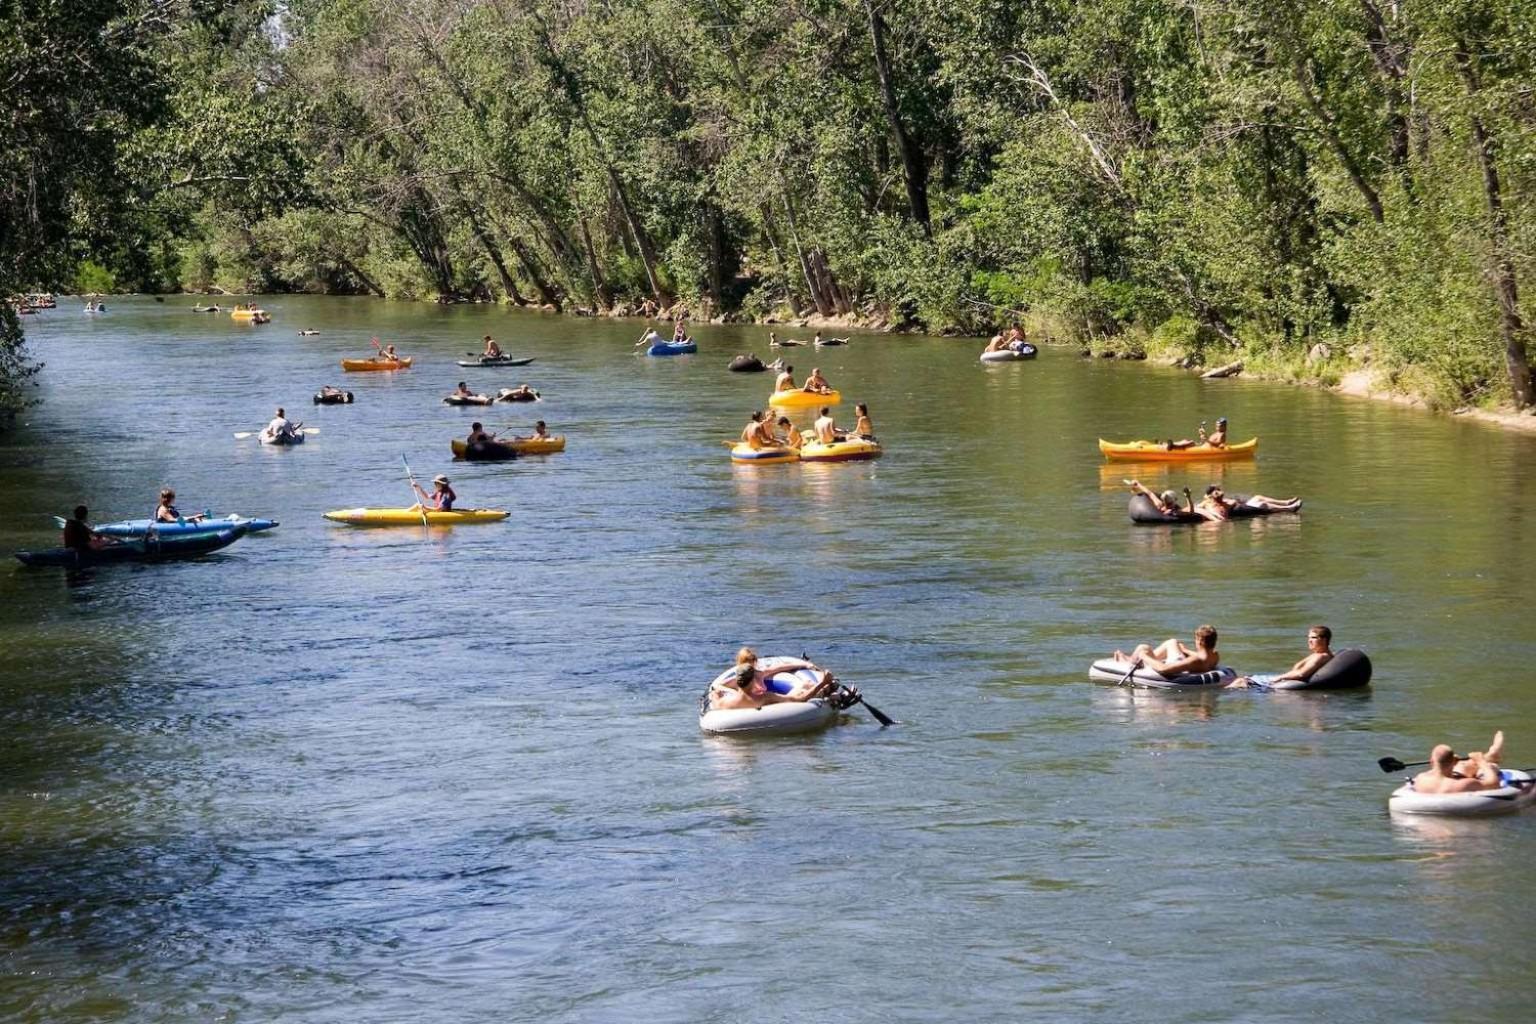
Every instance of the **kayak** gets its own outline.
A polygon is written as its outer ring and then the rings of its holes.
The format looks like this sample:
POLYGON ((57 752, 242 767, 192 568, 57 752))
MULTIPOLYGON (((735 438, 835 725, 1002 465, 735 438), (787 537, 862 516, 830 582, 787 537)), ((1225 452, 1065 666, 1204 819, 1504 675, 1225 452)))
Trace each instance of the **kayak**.
POLYGON ((1204 673, 1188 673, 1167 678, 1150 669, 1138 668, 1127 677, 1128 665, 1111 658, 1104 658, 1092 663, 1088 677, 1093 681, 1119 683, 1124 680, 1127 684, 1157 689, 1187 690, 1196 689, 1220 689, 1238 678, 1235 670, 1224 666, 1204 673))
POLYGON ((303 444, 306 435, 300 430, 288 435, 270 435, 264 430, 257 434, 260 444, 275 446, 294 446, 303 444))
POLYGON ((1133 461, 1183 461, 1228 459, 1254 456, 1259 439, 1254 438, 1244 442, 1227 445, 1221 448, 1213 448, 1205 444, 1198 444, 1189 448, 1170 450, 1165 443, 1144 440, 1122 443, 1111 442, 1099 439, 1099 449, 1110 460, 1133 461))
POLYGON ((341 359, 341 365, 344 371, 390 371, 410 367, 413 361, 413 357, 405 357, 394 360, 360 359, 341 359))
POLYGON ((452 444, 455 457, 469 461, 505 461, 517 458, 519 453, 510 445, 495 441, 478 442, 472 445, 464 441, 456 440, 452 444))
MULTIPOLYGON (((830 699, 818 698, 807 701, 770 704, 760 708, 720 709, 708 708, 707 693, 700 712, 700 727, 703 732, 719 735, 754 736, 783 735, 814 731, 832 724, 838 717, 839 709, 830 699)), ((767 684, 775 693, 786 694, 802 681, 821 682, 822 675, 814 670, 803 668, 768 676, 767 684)), ((734 667, 719 675, 711 684, 711 689, 734 679, 734 667)), ((758 663, 765 672, 770 672, 776 663, 795 659, 761 658, 758 663)))
POLYGON ((421 526, 425 515, 427 526, 444 527, 466 524, 498 522, 511 515, 507 510, 480 509, 458 509, 447 511, 423 510, 418 506, 411 507, 355 508, 332 511, 323 514, 324 519, 356 526, 421 526))
POLYGON ((779 408, 814 408, 825 405, 835 405, 840 403, 840 394, 836 389, 826 393, 807 392, 799 388, 772 394, 769 400, 771 406, 779 408))
MULTIPOLYGON (((515 455, 543 455, 564 452, 566 439, 561 435, 544 438, 506 439, 498 439, 492 442, 495 447, 508 450, 515 455)), ((470 446, 463 439, 456 439, 451 442, 452 451, 455 457, 474 460, 477 456, 469 451, 470 446)))
POLYGON ((980 361, 989 363, 1019 361, 1034 359, 1037 354, 1037 349, 1033 345, 1026 343, 1017 343, 1009 347, 989 352, 983 352, 980 356, 980 361))
POLYGON ((754 355, 738 355, 732 359, 728 366, 728 370, 735 372, 760 372, 765 371, 766 367, 759 358, 754 355))
POLYGON ((1424 794, 1415 790, 1411 778, 1393 791, 1389 798, 1389 809, 1392 813, 1468 817, 1483 817, 1515 813, 1536 802, 1536 777, 1525 771, 1501 768, 1500 774, 1504 785, 1499 788, 1460 793, 1424 794))
POLYGON ((856 437, 850 437, 844 440, 826 444, 813 442, 803 445, 800 451, 801 460, 807 462, 835 462, 867 460, 879 457, 882 452, 881 446, 875 441, 856 437))
POLYGON ((485 395, 466 395, 453 394, 443 397, 443 403, 453 406, 484 406, 492 404, 496 399, 485 395))
POLYGON ((646 354, 650 356, 667 356, 697 353, 697 344, 690 338, 681 342, 663 341, 652 343, 646 350, 646 354))
MULTIPOLYGON (((1196 524, 1206 522, 1222 522, 1219 520, 1209 520, 1199 513, 1182 510, 1173 514, 1162 512, 1146 495, 1136 494, 1130 500, 1127 513, 1134 524, 1142 525, 1196 524)), ((1284 509, 1257 507, 1245 504, 1246 498, 1240 495, 1232 495, 1233 500, 1240 502, 1236 507, 1229 509, 1229 520, 1260 517, 1282 512, 1300 512, 1300 507, 1284 509)))
POLYGON ((62 548, 36 552, 17 552, 16 557, 26 566, 59 566, 73 568, 123 562, 153 562, 195 557, 225 548, 244 536, 249 530, 244 523, 216 531, 126 541, 84 551, 62 548))
POLYGON ((355 398, 350 391, 334 393, 317 392, 313 397, 314 404, 351 404, 355 398))
POLYGON ((783 446, 760 448, 753 448, 746 443, 738 442, 732 446, 730 453, 733 462, 745 464, 779 464, 797 462, 801 457, 799 452, 794 449, 783 446))
POLYGON ((534 357, 527 357, 517 358, 502 356, 504 357, 482 357, 477 359, 456 361, 459 367, 473 368, 480 367, 506 367, 524 366, 530 364, 534 361, 534 357))
MULTIPOLYGON (((154 532, 157 537, 166 538, 218 532, 237 526, 244 526, 249 534, 275 529, 279 524, 278 520, 245 517, 232 513, 225 517, 215 518, 211 517, 196 522, 183 520, 175 523, 154 523, 154 532)), ((150 529, 151 519, 134 519, 93 526, 95 533, 116 537, 142 537, 150 529)))

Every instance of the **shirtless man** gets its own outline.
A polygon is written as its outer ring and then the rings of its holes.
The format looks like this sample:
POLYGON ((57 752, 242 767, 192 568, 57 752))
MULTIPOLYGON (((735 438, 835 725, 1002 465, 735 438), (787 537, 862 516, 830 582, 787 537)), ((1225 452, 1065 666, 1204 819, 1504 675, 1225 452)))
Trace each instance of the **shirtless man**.
POLYGON ((494 436, 483 429, 482 423, 478 422, 474 422, 465 443, 469 446, 488 443, 494 441, 494 436))
POLYGON ((501 358, 503 354, 497 342, 493 340, 492 336, 487 335, 483 338, 484 346, 482 354, 482 358, 501 358))
POLYGON ((837 430, 834 419, 830 412, 830 407, 824 405, 820 410, 820 414, 813 427, 817 441, 822 444, 830 444, 843 439, 846 435, 837 430))
POLYGON ((991 337, 987 345, 984 349, 984 353, 988 353, 1001 351, 1007 348, 1007 344, 1003 333, 998 333, 991 337))
POLYGON ((1334 655, 1330 648, 1331 640, 1331 629, 1324 625, 1315 625, 1308 628, 1307 640, 1308 654, 1294 664, 1290 670, 1280 674, 1259 674, 1241 677, 1228 684, 1227 688, 1250 688, 1262 690, 1271 689, 1275 683, 1286 681, 1305 681, 1311 678, 1316 672, 1333 659, 1334 655))
POLYGON ((1216 420, 1216 428, 1208 436, 1205 432, 1202 424, 1200 435, 1203 441, 1212 448, 1225 448, 1227 443, 1228 423, 1227 418, 1223 417, 1216 420))
POLYGON ((797 451, 801 448, 803 441, 801 434, 793 428, 791 420, 786 416, 781 415, 777 421, 777 426, 784 430, 781 442, 784 446, 797 451))
POLYGON ((1223 487, 1213 484, 1206 488, 1206 496, 1195 509, 1211 519, 1228 519, 1231 512, 1241 507, 1278 511, 1295 511, 1301 507, 1302 501, 1297 497, 1286 499, 1277 499, 1262 495, 1253 495, 1240 502, 1225 496, 1223 487))
POLYGON ((1176 638, 1171 638, 1156 647, 1140 643, 1129 656, 1118 650, 1113 653, 1114 660, 1124 663, 1128 668, 1133 664, 1153 670, 1165 678, 1191 673, 1211 671, 1218 666, 1220 656, 1216 647, 1218 636, 1216 628, 1204 623, 1194 633, 1195 649, 1191 650, 1176 638))
POLYGON ((777 376, 775 387, 776 392, 792 391, 797 389, 793 377, 793 369, 792 365, 785 365, 782 372, 777 376))
POLYGON ((1412 784, 1415 791, 1425 794, 1446 794, 1477 791, 1502 787, 1503 783, 1496 763, 1485 760, 1486 755, 1479 754, 1469 755, 1467 762, 1476 765, 1474 774, 1469 776, 1457 771, 1458 759, 1452 748, 1444 743, 1434 747, 1430 755, 1430 768, 1413 777, 1412 784))
POLYGON ((1504 739, 1504 733, 1500 730, 1495 733, 1487 752, 1474 752, 1467 755, 1465 759, 1459 760, 1455 766, 1455 772, 1465 776, 1477 775, 1484 766, 1492 766, 1496 771, 1502 758, 1502 750, 1504 739))
POLYGON ((806 392, 826 394, 832 390, 828 381, 821 373, 820 369, 814 367, 801 389, 806 392))
POLYGON ((1159 511, 1166 515, 1177 515, 1195 511, 1192 505, 1187 509, 1181 508, 1178 501, 1178 493, 1172 489, 1166 490, 1159 494, 1142 485, 1138 480, 1126 480, 1125 482, 1133 492, 1148 498, 1159 511))
POLYGON ((746 444, 753 449, 761 448, 761 422, 763 415, 760 411, 754 411, 751 415, 749 423, 742 430, 739 439, 740 443, 746 444))

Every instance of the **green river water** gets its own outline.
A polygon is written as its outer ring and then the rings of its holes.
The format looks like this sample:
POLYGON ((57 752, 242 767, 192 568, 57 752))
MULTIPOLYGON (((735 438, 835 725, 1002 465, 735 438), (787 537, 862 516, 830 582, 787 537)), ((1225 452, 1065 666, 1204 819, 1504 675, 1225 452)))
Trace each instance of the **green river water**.
POLYGON ((98 520, 148 516, 164 483, 184 507, 274 516, 282 526, 201 561, 90 573, 0 568, 0 841, 0 1018, 29 1021, 1069 1021, 1521 1020, 1536 997, 1529 867, 1536 815, 1489 821, 1393 820, 1378 756, 1418 761, 1437 740, 1477 749, 1502 725, 1512 766, 1535 764, 1535 439, 1328 393, 1045 353, 1033 363, 980 366, 978 341, 858 335, 847 348, 788 352, 799 376, 817 364, 851 402, 868 401, 886 456, 869 464, 733 467, 724 446, 769 392, 770 376, 726 373, 737 351, 769 356, 766 328, 699 326, 696 357, 637 358, 640 324, 348 299, 271 297, 272 325, 245 327, 172 298, 120 298, 91 318, 72 300, 28 323, 44 401, 0 440, 0 548, 52 547, 55 515, 84 500, 98 520), (1227 665, 1276 672, 1301 655, 1313 621, 1376 662, 1368 692, 1160 694, 1088 682, 1088 662, 1114 648, 1191 632, 1215 623, 1227 665), (742 642, 766 654, 811 652, 901 723, 883 731, 859 708, 825 734, 748 743, 700 735, 695 700, 742 642), (1307 499, 1303 514, 1196 528, 1133 527, 1121 477, 1307 499), (510 508, 507 523, 446 531, 349 529, 320 519, 328 508, 408 504, 400 454, 421 478, 448 472, 464 504, 510 508), (1220 415, 1262 444, 1253 462, 1168 469, 1106 465, 1094 439, 1184 435, 1220 415), (564 455, 499 464, 452 463, 448 445, 475 418, 524 428, 537 416, 570 440, 564 455), (528 381, 545 394, 539 405, 449 409, 438 398, 462 378, 487 389, 528 381), (321 432, 291 451, 232 437, 261 426, 279 403, 321 432), (453 366, 484 332, 537 361, 525 370, 462 370, 453 366), (399 374, 341 374, 376 333, 418 360, 399 374), (313 407, 308 397, 324 382, 355 391, 353 406, 313 407))

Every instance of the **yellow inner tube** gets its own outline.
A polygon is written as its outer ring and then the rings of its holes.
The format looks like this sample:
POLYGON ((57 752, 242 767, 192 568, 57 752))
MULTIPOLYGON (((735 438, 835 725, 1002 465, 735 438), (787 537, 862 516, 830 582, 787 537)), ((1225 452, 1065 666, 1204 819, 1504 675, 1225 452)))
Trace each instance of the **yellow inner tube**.
POLYGON ((881 446, 875 442, 859 438, 850 438, 828 444, 814 442, 804 445, 801 450, 802 461, 849 461, 871 459, 878 457, 882 452, 881 446))
POLYGON ((826 393, 807 392, 800 389, 795 389, 787 391, 774 392, 768 401, 771 406, 779 408, 817 408, 824 405, 835 405, 841 402, 841 395, 836 389, 826 393))

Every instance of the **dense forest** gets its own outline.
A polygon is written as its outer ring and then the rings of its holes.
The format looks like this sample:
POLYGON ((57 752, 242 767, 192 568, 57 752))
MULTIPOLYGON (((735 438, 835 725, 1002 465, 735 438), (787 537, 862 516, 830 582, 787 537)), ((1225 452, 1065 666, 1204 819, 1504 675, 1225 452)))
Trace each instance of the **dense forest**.
POLYGON ((7 202, 1 286, 371 293, 395 298, 488 299, 574 312, 630 311, 647 302, 700 317, 840 316, 934 331, 983 332, 1018 317, 1098 349, 1141 349, 1319 378, 1361 362, 1436 403, 1533 402, 1521 295, 1536 249, 1536 24, 1528 0, 1101 0, 297 0, 281 3, 56 0, 39 13, 5 4, 0 75, 12 118, 0 157, 7 202))

